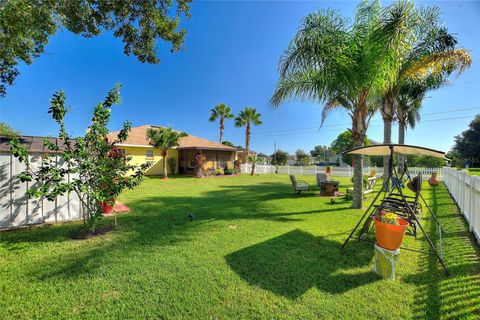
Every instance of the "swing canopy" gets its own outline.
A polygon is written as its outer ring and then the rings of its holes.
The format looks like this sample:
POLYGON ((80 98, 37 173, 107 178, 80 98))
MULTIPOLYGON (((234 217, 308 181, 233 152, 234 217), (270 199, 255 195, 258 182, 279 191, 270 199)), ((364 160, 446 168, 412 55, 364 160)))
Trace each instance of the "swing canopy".
POLYGON ((401 155, 418 155, 429 156, 443 159, 448 161, 451 160, 445 157, 445 152, 440 151, 424 147, 419 146, 394 144, 379 144, 375 145, 354 148, 342 153, 344 154, 353 154, 375 156, 389 156, 392 149, 394 154, 401 155))

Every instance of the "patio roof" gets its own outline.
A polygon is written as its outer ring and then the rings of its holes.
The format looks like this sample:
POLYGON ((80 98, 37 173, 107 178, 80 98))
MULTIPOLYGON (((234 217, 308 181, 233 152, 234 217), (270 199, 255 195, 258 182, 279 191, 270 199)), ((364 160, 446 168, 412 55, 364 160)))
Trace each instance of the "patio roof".
POLYGON ((446 160, 450 160, 445 157, 445 153, 441 151, 419 146, 408 145, 392 144, 379 144, 375 145, 355 148, 344 152, 344 154, 357 154, 375 156, 388 156, 391 152, 391 148, 393 148, 393 153, 403 155, 419 155, 435 157, 440 158, 446 160))

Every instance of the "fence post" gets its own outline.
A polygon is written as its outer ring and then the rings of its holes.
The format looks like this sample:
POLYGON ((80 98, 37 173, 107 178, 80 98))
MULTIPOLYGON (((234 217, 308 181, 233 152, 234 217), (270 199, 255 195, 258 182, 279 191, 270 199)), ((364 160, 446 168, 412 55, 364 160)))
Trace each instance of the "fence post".
POLYGON ((290 174, 289 167, 288 163, 287 166, 287 174, 290 174))
POLYGON ((351 169, 350 165, 346 166, 348 167, 348 177, 351 177, 351 169))
POLYGON ((300 175, 303 175, 303 166, 300 166, 300 175))
POLYGON ((317 171, 317 167, 318 166, 314 165, 314 175, 316 175, 317 171))

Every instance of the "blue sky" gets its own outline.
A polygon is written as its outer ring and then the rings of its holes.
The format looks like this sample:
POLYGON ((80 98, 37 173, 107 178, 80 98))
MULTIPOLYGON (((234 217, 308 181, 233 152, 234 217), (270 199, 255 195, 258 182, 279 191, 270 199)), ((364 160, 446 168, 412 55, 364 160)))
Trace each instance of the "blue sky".
MULTIPOLYGON (((315 144, 328 145, 338 134, 349 127, 349 116, 343 111, 333 112, 319 130, 321 104, 292 100, 274 111, 268 103, 276 83, 278 60, 299 26, 303 17, 314 10, 330 7, 341 10, 343 15, 352 16, 357 2, 351 1, 300 2, 296 1, 256 1, 213 2, 193 1, 190 20, 184 20, 183 25, 188 31, 183 51, 172 55, 167 44, 159 42, 160 65, 143 64, 123 54, 121 41, 108 33, 92 39, 85 39, 67 32, 60 32, 52 38, 44 54, 30 66, 20 66, 21 73, 14 86, 10 87, 6 98, 0 98, 0 121, 6 122, 28 135, 56 135, 57 127, 47 114, 50 96, 58 89, 65 89, 72 110, 68 117, 68 127, 72 134, 82 134, 89 122, 93 107, 116 82, 121 82, 123 103, 113 109, 110 130, 118 130, 124 120, 130 120, 135 125, 151 124, 166 125, 212 140, 218 140, 218 124, 208 122, 209 111, 216 103, 223 102, 231 106, 236 113, 246 106, 254 106, 262 115, 264 124, 252 130, 252 149, 271 154, 275 140, 278 148, 292 152, 299 148, 309 151, 315 144)), ((407 132, 406 142, 447 151, 453 145, 453 137, 465 129, 475 114, 480 113, 480 2, 466 1, 443 1, 435 3, 441 8, 443 20, 450 31, 457 35, 460 46, 471 50, 473 63, 470 69, 458 78, 452 78, 452 84, 429 94, 422 109, 422 120, 416 128, 407 132)), ((244 145, 244 130, 235 128, 232 121, 226 124, 225 140, 244 145)), ((372 121, 368 134, 372 140, 383 141, 383 130, 380 119, 377 115, 372 121)), ((395 125, 393 139, 398 139, 395 125)), ((423 5, 432 3, 419 2, 423 5)))

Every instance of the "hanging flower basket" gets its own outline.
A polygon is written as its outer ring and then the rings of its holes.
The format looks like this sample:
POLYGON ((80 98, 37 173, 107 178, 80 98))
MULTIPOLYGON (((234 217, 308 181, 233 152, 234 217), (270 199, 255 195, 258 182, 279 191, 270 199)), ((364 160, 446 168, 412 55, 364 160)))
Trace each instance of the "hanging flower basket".
POLYGON ((396 214, 387 212, 382 212, 381 216, 376 216, 373 218, 375 223, 375 229, 377 244, 381 247, 390 250, 395 250, 399 249, 403 241, 404 235, 409 224, 405 219, 399 218, 396 214))

